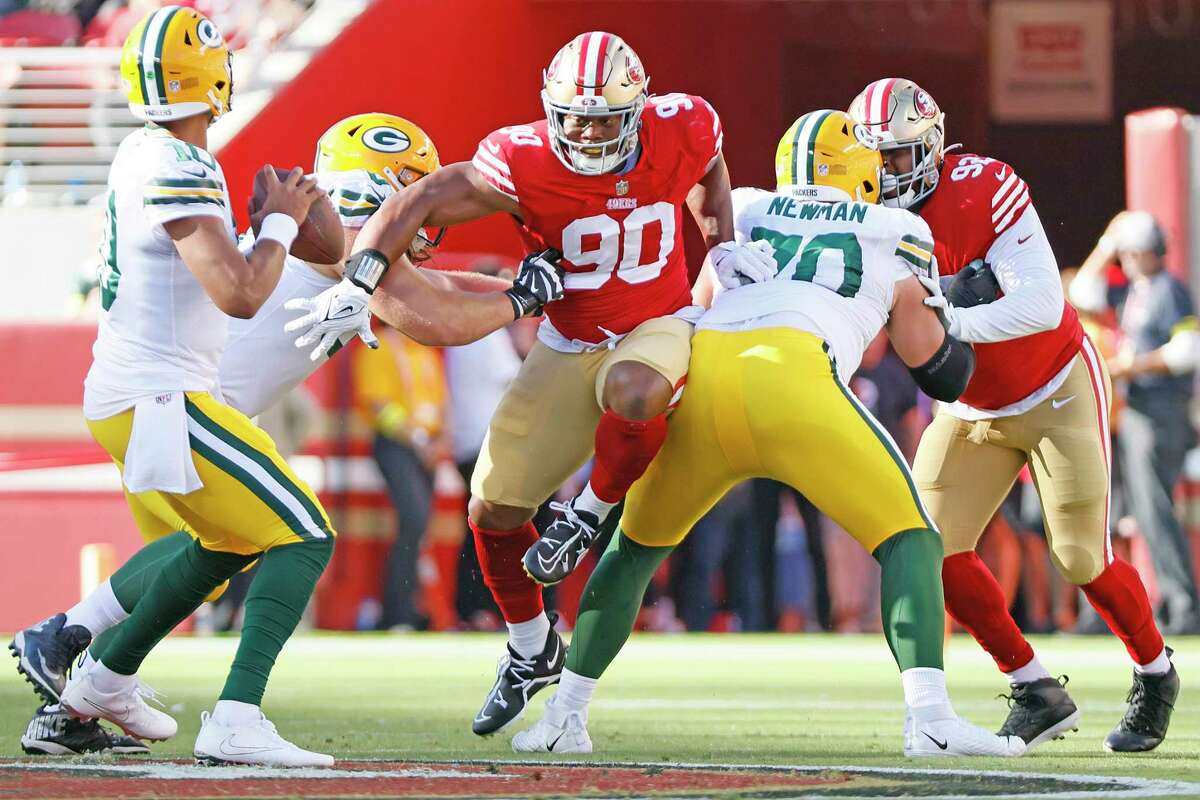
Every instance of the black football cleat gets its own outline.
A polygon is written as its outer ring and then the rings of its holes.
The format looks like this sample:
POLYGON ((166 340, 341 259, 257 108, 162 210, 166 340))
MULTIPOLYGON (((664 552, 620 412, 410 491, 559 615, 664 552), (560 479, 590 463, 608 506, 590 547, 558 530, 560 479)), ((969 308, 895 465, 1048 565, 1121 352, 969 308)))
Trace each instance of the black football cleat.
POLYGON ((1000 695, 1008 700, 1010 711, 997 736, 1017 736, 1025 742, 1027 752, 1052 739, 1062 738, 1068 730, 1077 730, 1081 714, 1065 689, 1068 679, 1065 675, 1057 679, 1050 677, 1013 685, 1011 695, 1000 695))
POLYGON ((144 742, 131 736, 111 733, 96 720, 79 721, 57 706, 42 705, 35 713, 21 739, 22 750, 29 755, 80 755, 88 753, 105 752, 120 754, 145 754, 151 752, 144 742))
POLYGON ((36 692, 48 703, 57 703, 66 682, 68 671, 73 662, 91 643, 92 637, 87 629, 79 625, 65 626, 66 614, 59 613, 29 628, 17 632, 9 647, 18 662, 17 670, 33 685, 36 692))
MULTIPOLYGON (((1104 740, 1104 748, 1110 752, 1121 753, 1146 752, 1155 749, 1165 738, 1174 706, 1180 690, 1180 680, 1173 663, 1168 672, 1162 675, 1140 675, 1135 671, 1132 686, 1127 696, 1128 708, 1123 718, 1104 740)), ((1168 657, 1172 654, 1172 650, 1167 648, 1168 657)))
POLYGON ((473 722, 472 729, 475 734, 485 736, 495 734, 521 718, 531 697, 544 688, 558 682, 565 664, 566 646, 554 627, 559 615, 551 611, 547 615, 550 621, 550 629, 543 652, 531 658, 523 658, 509 643, 507 655, 499 661, 496 680, 483 705, 473 722))
POLYGON ((561 512, 561 516, 548 526, 537 541, 528 549, 523 558, 524 569, 531 579, 543 585, 552 585, 561 581, 575 570, 596 539, 600 523, 598 517, 590 512, 575 509, 572 503, 552 503, 550 509, 561 512))

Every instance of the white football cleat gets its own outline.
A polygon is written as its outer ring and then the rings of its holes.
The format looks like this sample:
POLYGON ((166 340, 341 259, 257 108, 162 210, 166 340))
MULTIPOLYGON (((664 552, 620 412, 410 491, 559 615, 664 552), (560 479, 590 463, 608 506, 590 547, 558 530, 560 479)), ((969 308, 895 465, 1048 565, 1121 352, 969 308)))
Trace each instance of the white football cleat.
POLYGON ((545 705, 543 718, 530 728, 515 735, 511 741, 514 752, 550 752, 558 754, 577 753, 592 753, 592 741, 586 729, 586 711, 563 711, 555 706, 556 698, 552 698, 545 705))
POLYGON ((990 756, 995 757, 1018 757, 1026 753, 1026 744, 1017 736, 999 736, 959 718, 942 719, 930 722, 919 722, 910 717, 905 723, 904 756, 910 757, 990 756))
POLYGON ((129 676, 127 684, 112 692, 102 692, 96 687, 90 667, 98 663, 93 661, 87 665, 75 668, 67 681, 59 701, 67 712, 80 719, 102 719, 112 722, 128 734, 143 740, 162 741, 174 736, 178 729, 177 723, 171 716, 148 705, 144 698, 154 699, 156 695, 153 689, 141 683, 136 676, 129 676))
POLYGON ((228 726, 218 722, 209 712, 201 712, 202 726, 196 741, 193 754, 198 763, 206 765, 240 764, 283 767, 333 767, 334 756, 305 750, 281 737, 273 724, 263 715, 256 721, 244 725, 228 726))

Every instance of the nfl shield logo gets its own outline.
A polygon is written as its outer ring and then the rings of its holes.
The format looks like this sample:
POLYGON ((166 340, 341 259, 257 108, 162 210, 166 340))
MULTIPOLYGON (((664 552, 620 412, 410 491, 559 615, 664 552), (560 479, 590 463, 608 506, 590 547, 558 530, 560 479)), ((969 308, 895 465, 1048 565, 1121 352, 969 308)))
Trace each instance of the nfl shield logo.
POLYGON ((629 183, 625 180, 617 180, 615 189, 617 196, 625 196, 629 190, 629 183))

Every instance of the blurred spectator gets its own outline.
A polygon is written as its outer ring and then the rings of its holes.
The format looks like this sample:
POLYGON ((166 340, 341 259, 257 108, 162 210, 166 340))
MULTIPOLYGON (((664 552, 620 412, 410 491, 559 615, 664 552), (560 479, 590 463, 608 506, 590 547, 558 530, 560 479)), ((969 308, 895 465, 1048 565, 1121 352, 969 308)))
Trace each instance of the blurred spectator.
POLYGON ((433 469, 448 450, 443 437, 446 412, 446 388, 441 356, 436 349, 420 345, 391 328, 379 326, 380 349, 354 348, 352 367, 357 410, 374 431, 374 455, 386 484, 396 514, 397 532, 384 572, 381 629, 414 628, 420 624, 414 601, 418 587, 418 558, 421 539, 429 522, 432 505, 433 469))
MULTIPOLYGON (((490 420, 508 385, 518 372, 522 361, 508 330, 498 330, 474 343, 444 349, 446 377, 450 401, 449 425, 453 459, 465 483, 468 487, 490 420)), ((457 604, 459 617, 472 628, 497 628, 500 619, 490 592, 483 583, 472 536, 466 535, 462 542, 457 578, 457 604)), ((475 266, 475 271, 493 275, 505 273, 502 263, 489 260, 475 266)))
POLYGON ((1160 610, 1164 633, 1200 633, 1200 608, 1189 543, 1175 514, 1172 495, 1187 453, 1196 441, 1188 413, 1192 390, 1192 376, 1200 351, 1200 333, 1187 289, 1164 268, 1167 243, 1163 231, 1149 213, 1129 211, 1116 215, 1070 286, 1070 299, 1077 306, 1096 313, 1107 306, 1117 309, 1123 339, 1118 354, 1107 363, 1114 382, 1125 387, 1126 406, 1120 415, 1121 430, 1118 439, 1127 499, 1131 513, 1150 546, 1162 598, 1160 610), (1130 282, 1127 289, 1110 292, 1103 270, 1115 259, 1130 282))

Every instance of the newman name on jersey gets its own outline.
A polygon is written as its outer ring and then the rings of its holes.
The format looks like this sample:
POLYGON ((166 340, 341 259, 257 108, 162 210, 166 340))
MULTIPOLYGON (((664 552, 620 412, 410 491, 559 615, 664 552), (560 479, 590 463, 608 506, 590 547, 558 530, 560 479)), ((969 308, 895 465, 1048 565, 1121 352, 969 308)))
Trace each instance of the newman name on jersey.
MULTIPOLYGON (((1056 264, 1025 184, 1005 162, 972 154, 950 154, 945 157, 937 188, 918 212, 932 230, 940 275, 953 275, 975 259, 985 259, 1001 279, 1006 265, 1025 255, 1016 253, 1022 248, 1038 248, 1037 258, 1056 264)), ((1056 377, 1069 365, 1081 346, 1083 332, 1075 310, 1063 300, 1061 318, 1055 328, 1002 341, 975 342, 977 360, 975 372, 959 402, 979 409, 1000 410, 1032 395, 1056 377)))
POLYGON ((546 307, 547 320, 540 333, 543 342, 556 349, 568 349, 571 342, 595 344, 628 332, 647 319, 673 314, 692 302, 683 248, 682 206, 690 190, 706 173, 720 153, 723 134, 718 116, 704 99, 692 95, 674 94, 651 97, 643 115, 634 165, 623 172, 584 176, 567 169, 547 144, 547 121, 502 128, 490 134, 480 144, 472 163, 492 187, 518 202, 522 214, 517 226, 527 251, 555 247, 563 253, 566 296, 546 307))

